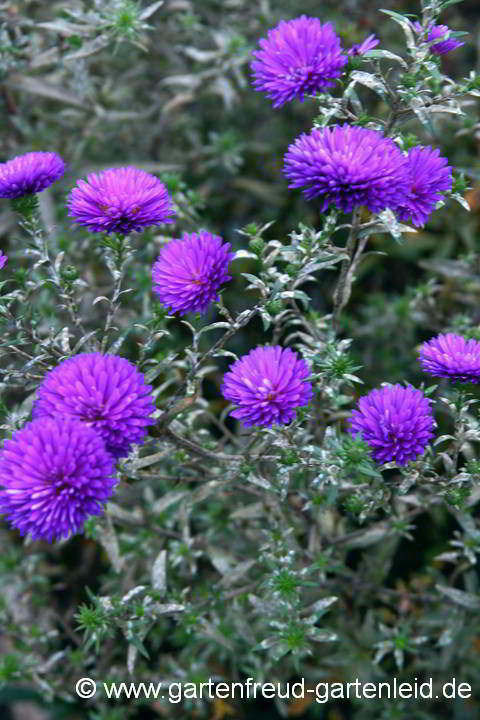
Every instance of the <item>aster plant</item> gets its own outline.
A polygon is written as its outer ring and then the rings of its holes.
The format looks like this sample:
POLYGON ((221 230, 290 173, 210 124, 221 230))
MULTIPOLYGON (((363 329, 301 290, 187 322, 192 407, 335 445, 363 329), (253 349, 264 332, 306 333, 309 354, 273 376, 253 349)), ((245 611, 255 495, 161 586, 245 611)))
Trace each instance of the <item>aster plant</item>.
POLYGON ((423 227, 439 201, 443 198, 443 193, 452 189, 452 169, 448 164, 448 160, 440 155, 440 151, 429 146, 425 147, 419 146, 412 148, 407 155, 409 178, 408 195, 395 209, 397 216, 404 222, 411 220, 415 226, 423 227))
POLYGON ((342 73, 348 59, 341 46, 340 40, 335 32, 331 23, 322 24, 319 19, 303 15, 290 21, 281 21, 277 27, 269 31, 266 39, 260 39, 260 49, 253 52, 255 59, 251 65, 253 76, 253 84, 256 90, 264 92, 274 101, 274 107, 279 107, 296 98, 303 102, 305 96, 323 91, 334 86, 336 80, 342 73))
POLYGON ((95 353, 83 353, 63 361, 46 375, 38 390, 32 414, 35 419, 45 417, 60 417, 76 419, 95 429, 104 440, 107 450, 116 458, 127 456, 133 444, 140 444, 145 441, 148 426, 154 423, 151 416, 155 409, 150 386, 145 384, 144 377, 131 362, 118 356, 95 353))
POLYGON ((12 438, 6 440, 0 455, 0 513, 4 513, 11 526, 19 530, 22 535, 29 534, 33 540, 43 539, 51 542, 82 531, 85 520, 91 516, 103 514, 105 501, 111 496, 115 485, 114 461, 99 433, 84 423, 65 417, 37 419, 13 434, 12 438))
POLYGON ((224 398, 239 406, 231 412, 232 416, 242 421, 245 427, 254 425, 270 427, 274 424, 283 424, 288 423, 295 418, 297 408, 307 405, 313 397, 312 385, 308 380, 310 373, 307 363, 289 348, 275 347, 258 347, 235 362, 224 378, 221 390, 224 398))
POLYGON ((149 226, 167 224, 173 222, 174 210, 165 185, 156 177, 140 169, 130 166, 124 167, 112 168, 96 173, 89 174, 86 180, 79 180, 68 196, 69 215, 75 223, 85 227, 92 233, 118 233, 126 236, 133 231, 140 231, 149 226))
POLYGON ((63 159, 56 152, 40 152, 36 151, 15 157, 7 162, 0 164, 0 198, 15 199, 41 192, 51 186, 64 175, 66 167, 63 159))
POLYGON ((423 42, 428 42, 430 46, 430 52, 436 55, 444 55, 466 44, 450 36, 451 32, 449 27, 445 25, 438 25, 430 23, 427 28, 423 28, 419 22, 413 22, 412 26, 414 30, 423 40, 423 42))
POLYGON ((349 420, 348 431, 353 436, 359 435, 370 446, 373 458, 380 463, 393 461, 402 466, 415 459, 424 452, 429 442, 435 436, 433 431, 435 424, 430 402, 421 391, 410 386, 404 387, 399 384, 372 390, 368 395, 360 398, 357 409, 353 410, 349 420))
POLYGON ((363 55, 372 50, 379 45, 380 41, 375 34, 371 34, 361 43, 355 44, 350 48, 348 49, 347 54, 349 56, 359 56, 363 55))
POLYGON ((350 212, 357 206, 363 205, 373 212, 378 212, 401 203, 406 196, 408 188, 408 172, 406 158, 391 139, 374 130, 346 125, 342 125, 302 134, 289 148, 284 159, 284 173, 290 182, 289 188, 304 188, 304 195, 309 200, 319 197, 320 208, 323 212, 332 204, 344 212, 350 212))
POLYGON ((452 381, 476 383, 480 382, 480 342, 474 339, 467 339, 460 335, 453 333, 440 334, 423 344, 420 350, 419 360, 425 372, 437 377, 447 378, 452 381))
POLYGON ((182 238, 169 241, 162 249, 152 269, 153 290, 163 305, 182 315, 191 312, 205 313, 212 302, 220 300, 218 292, 221 286, 232 278, 228 273, 229 262, 234 258, 234 253, 230 252, 230 243, 224 243, 222 237, 213 235, 207 231, 201 231, 197 233, 184 233, 182 238))

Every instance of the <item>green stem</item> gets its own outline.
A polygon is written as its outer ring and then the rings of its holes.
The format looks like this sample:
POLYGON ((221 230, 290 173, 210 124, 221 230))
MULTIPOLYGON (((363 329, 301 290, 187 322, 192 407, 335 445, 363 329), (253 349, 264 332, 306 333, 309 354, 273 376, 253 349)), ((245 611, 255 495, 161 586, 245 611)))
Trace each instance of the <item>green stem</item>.
POLYGON ((336 333, 338 330, 339 318, 342 310, 348 302, 351 292, 351 287, 353 280, 353 273, 360 259, 361 252, 365 244, 364 242, 359 253, 355 253, 355 249, 360 225, 360 212, 357 206, 353 211, 351 229, 347 240, 346 251, 349 257, 341 262, 340 275, 334 294, 333 327, 336 333))

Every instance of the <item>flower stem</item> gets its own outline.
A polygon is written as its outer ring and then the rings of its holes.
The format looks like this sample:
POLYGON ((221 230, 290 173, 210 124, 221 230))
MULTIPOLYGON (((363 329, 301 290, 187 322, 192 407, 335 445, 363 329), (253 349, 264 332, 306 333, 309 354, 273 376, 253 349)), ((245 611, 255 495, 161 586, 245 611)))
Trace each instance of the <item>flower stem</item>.
POLYGON ((354 272, 366 243, 366 238, 360 243, 355 253, 356 243, 360 226, 360 211, 357 206, 353 211, 351 229, 347 240, 346 251, 348 255, 347 259, 343 260, 340 270, 340 276, 334 292, 333 300, 334 304, 333 315, 333 326, 336 333, 338 330, 339 318, 342 310, 348 302, 351 292, 351 288, 354 272))

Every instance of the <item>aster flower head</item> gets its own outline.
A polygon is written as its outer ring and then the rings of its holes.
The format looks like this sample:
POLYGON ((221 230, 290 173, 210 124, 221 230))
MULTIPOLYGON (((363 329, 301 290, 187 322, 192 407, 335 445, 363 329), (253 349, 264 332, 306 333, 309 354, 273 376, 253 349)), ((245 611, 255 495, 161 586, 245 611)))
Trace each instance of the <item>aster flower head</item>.
POLYGON ((263 38, 259 41, 260 49, 253 52, 255 59, 251 64, 253 75, 253 83, 256 90, 265 92, 274 102, 274 107, 278 107, 296 98, 303 100, 305 95, 323 91, 334 86, 334 82, 341 74, 348 60, 347 56, 343 52, 339 38, 336 34, 331 23, 321 24, 320 19, 302 16, 289 21, 281 21, 277 27, 269 31, 267 39, 263 38))
POLYGON ((426 32, 419 22, 416 22, 411 24, 416 34, 424 36, 427 32, 426 42, 431 43, 436 40, 440 41, 430 46, 430 50, 433 54, 440 55, 446 54, 465 44, 453 38, 444 39, 451 30, 445 25, 436 25, 431 23, 426 32))
POLYGON ((401 204, 395 209, 400 220, 405 221, 411 220, 415 226, 423 227, 429 216, 435 208, 438 201, 442 199, 442 192, 452 190, 452 169, 448 164, 448 160, 440 155, 440 151, 429 146, 416 146, 409 151, 407 157, 410 178, 408 194, 401 204))
POLYGON ((235 362, 225 376, 221 391, 225 398, 239 407, 230 414, 242 421, 245 427, 254 425, 270 427, 274 424, 286 424, 295 418, 296 408, 307 405, 313 396, 312 384, 307 381, 310 371, 307 363, 289 348, 274 347, 258 347, 235 362))
POLYGON ((353 45, 347 52, 347 56, 356 56, 363 55, 376 47, 380 41, 374 34, 370 34, 362 43, 353 45))
POLYGON ((419 360, 424 371, 437 377, 447 378, 453 381, 480 383, 480 342, 474 339, 467 339, 455 333, 438 334, 439 335, 424 343, 420 350, 419 360))
POLYGON ((175 239, 167 243, 161 250, 152 270, 153 289, 163 305, 183 315, 189 312, 204 313, 211 303, 219 300, 218 290, 222 284, 232 278, 228 273, 228 266, 234 255, 230 250, 230 244, 223 242, 222 238, 204 230, 197 233, 183 233, 182 239, 175 239))
POLYGON ((87 181, 80 179, 70 193, 68 199, 69 215, 75 223, 86 227, 92 232, 128 234, 133 231, 140 231, 150 226, 171 223, 174 210, 165 185, 156 177, 140 169, 131 166, 108 169, 97 173, 88 174, 87 181))
POLYGON ((398 206, 404 199, 408 190, 409 180, 407 160, 395 143, 377 131, 346 125, 315 129, 309 134, 304 133, 291 144, 285 156, 284 173, 290 181, 289 188, 303 188, 306 199, 320 198, 322 213, 331 203, 345 212, 350 212, 355 206, 364 205, 373 212, 379 212, 389 207, 398 206))
POLYGON ((0 164, 0 198, 8 198, 13 199, 40 192, 51 186, 55 182, 64 174, 66 166, 64 160, 54 152, 32 152, 18 156, 7 162, 0 164))
POLYGON ((22 536, 29 533, 33 540, 44 539, 50 541, 81 531, 87 516, 103 514, 103 505, 112 494, 115 483, 114 462, 99 434, 93 429, 76 420, 61 418, 43 418, 30 423, 7 439, 0 454, 0 512, 5 514, 12 527, 19 529, 22 536))
POLYGON ((429 401, 421 391, 410 386, 406 387, 396 384, 373 390, 358 401, 357 409, 353 410, 349 422, 348 432, 355 437, 359 432, 363 439, 371 448, 373 458, 380 463, 394 461, 401 466, 423 453, 428 443, 434 435, 433 430, 435 423, 429 401))
POLYGON ((94 428, 104 440, 107 449, 115 458, 128 456, 132 444, 140 444, 144 442, 147 432, 146 428, 155 422, 150 417, 155 409, 150 386, 145 385, 143 374, 129 361, 116 355, 104 355, 100 353, 83 353, 65 360, 47 374, 37 391, 37 395, 32 414, 35 419, 46 416, 72 418, 82 421, 88 426, 94 428))
POLYGON ((0 269, 1 269, 6 265, 8 258, 9 257, 2 252, 4 251, 0 251, 0 269))

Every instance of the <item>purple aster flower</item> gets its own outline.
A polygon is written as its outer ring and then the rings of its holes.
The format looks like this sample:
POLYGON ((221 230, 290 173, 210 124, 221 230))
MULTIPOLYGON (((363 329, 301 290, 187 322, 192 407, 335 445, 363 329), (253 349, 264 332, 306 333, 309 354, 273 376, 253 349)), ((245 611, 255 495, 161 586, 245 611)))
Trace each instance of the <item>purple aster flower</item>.
POLYGON ((16 198, 40 192, 49 187, 64 174, 66 166, 62 158, 54 152, 31 152, 17 157, 5 163, 0 164, 0 198, 16 198))
MULTIPOLYGON (((446 54, 451 51, 465 44, 452 38, 443 39, 451 30, 445 25, 438 25, 430 24, 428 28, 426 42, 430 43, 437 39, 441 41, 430 46, 430 50, 433 54, 440 55, 446 54)), ((426 31, 419 22, 414 22, 412 26, 415 32, 419 35, 424 36, 426 31)))
POLYGON ((379 212, 388 207, 398 206, 405 199, 409 183, 408 165, 406 158, 392 140, 373 130, 346 125, 313 130, 310 134, 303 134, 290 145, 285 157, 284 173, 290 181, 289 188, 305 188, 304 194, 307 199, 321 197, 321 211, 325 210, 332 203, 345 212, 350 212, 355 206, 364 205, 373 212, 379 212))
POLYGON ((53 417, 57 416, 74 418, 95 429, 103 439, 109 452, 116 457, 125 457, 129 452, 132 444, 140 444, 144 442, 147 433, 146 426, 153 424, 154 420, 150 417, 155 409, 150 386, 145 385, 144 377, 130 361, 115 355, 104 355, 100 353, 84 353, 65 360, 47 374, 37 391, 37 397, 32 414, 35 419, 46 416, 53 417))
POLYGON ((205 231, 197 233, 183 233, 182 239, 176 239, 169 242, 162 248, 152 270, 153 288, 163 305, 183 315, 189 312, 205 312, 211 302, 219 299, 218 290, 223 283, 231 279, 227 268, 234 255, 230 251, 230 244, 223 242, 222 238, 205 231))
POLYGON ((44 539, 48 541, 81 531, 87 516, 103 514, 103 505, 112 493, 115 483, 113 458, 107 451, 100 435, 91 428, 75 420, 63 418, 45 418, 29 423, 5 442, 0 458, 0 513, 4 513, 12 526, 20 530, 21 536, 29 532, 33 540, 44 539))
POLYGON ((380 41, 374 34, 370 34, 362 43, 353 45, 347 52, 347 56, 356 56, 363 55, 376 47, 380 41))
POLYGON ((165 185, 155 176, 134 167, 120 167, 89 174, 86 181, 80 179, 70 193, 68 198, 69 216, 78 224, 86 227, 92 232, 118 233, 126 235, 133 231, 141 231, 147 226, 171 223, 174 210, 165 185))
POLYGON ((312 384, 306 380, 311 373, 306 362, 290 349, 277 346, 272 347, 259 347, 251 351, 245 356, 236 361, 225 376, 221 391, 224 398, 239 406, 230 415, 241 420, 246 427, 254 425, 270 427, 274 424, 286 424, 295 418, 297 408, 308 404, 313 396, 312 384))
POLYGON ((405 221, 411 220, 415 226, 423 227, 429 216, 435 208, 437 202, 442 199, 441 193, 452 189, 452 169, 448 164, 447 159, 441 156, 439 150, 428 146, 416 146, 409 151, 407 158, 410 175, 409 191, 405 200, 395 209, 400 220, 405 221))
POLYGON ((0 269, 1 269, 6 265, 8 258, 8 256, 3 253, 4 252, 0 250, 0 269))
POLYGON ((438 377, 448 378, 453 381, 479 383, 480 379, 480 342, 474 339, 467 340, 462 336, 452 333, 438 335, 422 345, 419 359, 424 371, 438 377))
POLYGON ((278 26, 268 32, 268 38, 259 40, 260 49, 252 52, 256 59, 250 64, 253 74, 253 83, 256 90, 266 92, 267 96, 274 101, 274 107, 278 107, 298 97, 302 102, 305 96, 334 86, 334 80, 339 77, 348 61, 347 56, 343 52, 339 38, 334 31, 331 23, 321 24, 318 18, 311 18, 303 15, 290 21, 281 21, 278 26))
POLYGON ((433 430, 435 423, 429 401, 421 391, 410 386, 406 387, 396 384, 373 390, 358 401, 358 409, 353 410, 349 422, 348 432, 354 437, 359 433, 372 450, 372 456, 379 463, 394 461, 399 465, 404 465, 423 453, 429 441, 434 435, 433 430))

